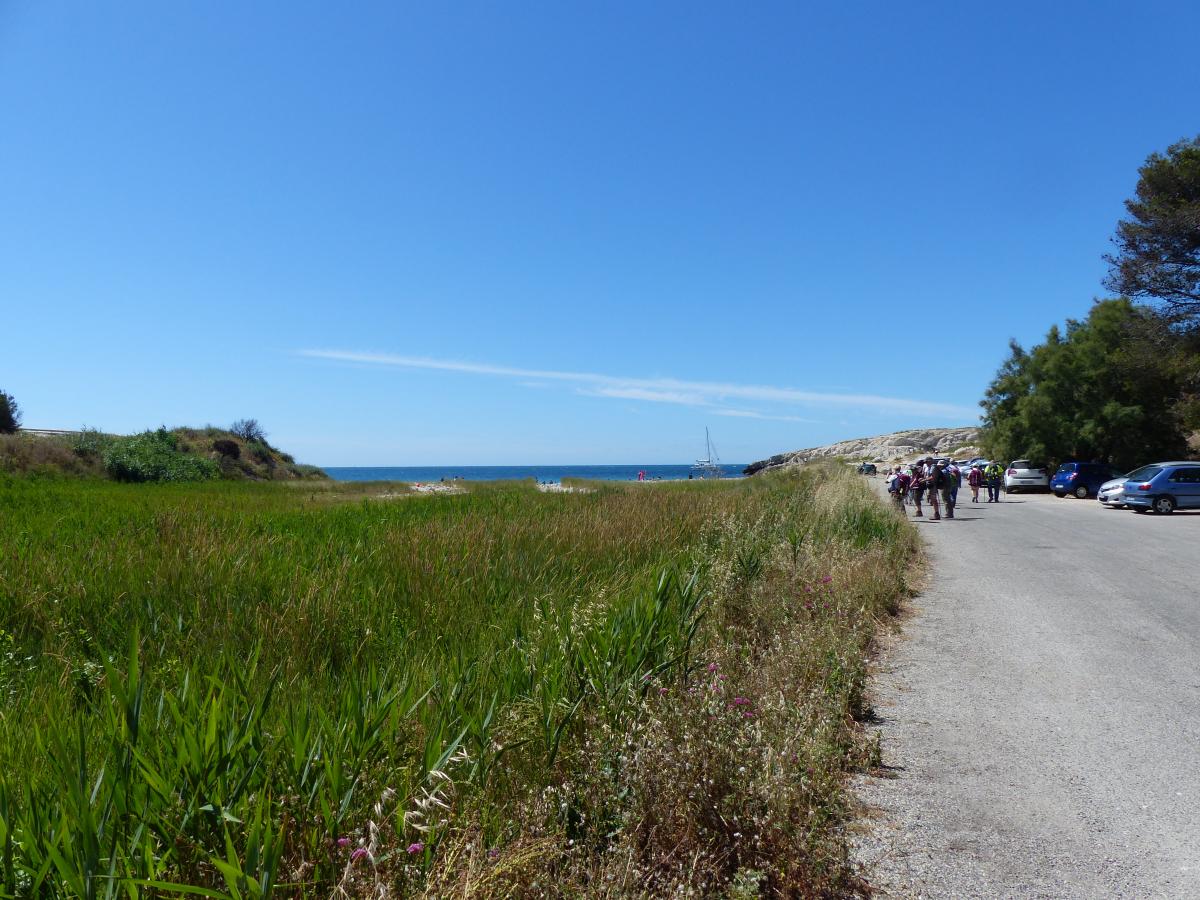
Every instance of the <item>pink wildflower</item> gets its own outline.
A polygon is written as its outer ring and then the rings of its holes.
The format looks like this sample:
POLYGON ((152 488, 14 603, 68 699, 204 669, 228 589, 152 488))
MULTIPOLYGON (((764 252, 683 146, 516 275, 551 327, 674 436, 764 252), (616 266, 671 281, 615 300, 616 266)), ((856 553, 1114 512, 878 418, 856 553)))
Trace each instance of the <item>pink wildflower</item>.
POLYGON ((369 855, 369 851, 363 847, 358 847, 351 854, 351 862, 356 862, 360 859, 369 855))
POLYGON ((407 847, 407 852, 410 854, 415 854, 424 850, 425 845, 421 842, 414 842, 407 847))
POLYGON ((746 719, 750 719, 754 718, 755 714, 751 711, 745 711, 742 716, 746 719))
POLYGON ((665 687, 660 687, 658 691, 659 696, 663 696, 668 695, 669 689, 665 687))
POLYGON ((341 837, 336 840, 336 846, 340 848, 345 848, 349 846, 351 842, 348 837, 341 837))
POLYGON ((732 703, 735 706, 741 706, 748 705, 752 702, 744 697, 738 696, 733 698, 732 703))
POLYGON ((490 859, 497 859, 500 855, 500 849, 496 848, 489 849, 487 854, 490 859))
POLYGON ((833 581, 832 576, 828 575, 822 578, 822 584, 829 584, 833 581))
POLYGON ((707 667, 708 672, 716 672, 718 668, 718 664, 712 661, 707 667))

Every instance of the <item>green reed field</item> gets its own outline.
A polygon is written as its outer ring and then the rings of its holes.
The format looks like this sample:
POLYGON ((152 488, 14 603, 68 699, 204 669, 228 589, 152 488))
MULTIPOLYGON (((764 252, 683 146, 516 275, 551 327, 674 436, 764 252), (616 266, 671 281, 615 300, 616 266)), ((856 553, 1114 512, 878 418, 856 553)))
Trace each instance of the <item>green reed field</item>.
POLYGON ((845 860, 845 772, 872 763, 857 729, 870 636, 896 607, 916 557, 916 536, 853 476, 834 468, 743 481, 591 486, 585 493, 544 494, 529 484, 474 485, 463 495, 410 496, 398 485, 212 483, 141 486, 67 479, 0 479, 0 897, 653 896, 797 896, 851 894, 862 888, 845 860))

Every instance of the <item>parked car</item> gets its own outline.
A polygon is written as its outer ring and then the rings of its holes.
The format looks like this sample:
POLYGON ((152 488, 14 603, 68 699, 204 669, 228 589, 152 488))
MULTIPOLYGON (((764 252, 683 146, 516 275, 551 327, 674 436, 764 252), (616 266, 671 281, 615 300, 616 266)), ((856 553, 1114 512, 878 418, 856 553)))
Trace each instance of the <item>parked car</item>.
POLYGON ((875 475, 877 471, 875 464, 863 462, 858 468, 858 473, 866 475, 875 475))
POLYGON ((1004 482, 1005 491, 1009 493, 1015 493, 1021 490, 1032 489, 1045 489, 1049 486, 1050 480, 1044 467, 1037 467, 1028 460, 1015 460, 1005 469, 1004 482))
POLYGON ((1120 474, 1113 466, 1100 463, 1070 462, 1061 464, 1049 483, 1050 490, 1058 497, 1063 497, 1069 494, 1081 499, 1096 495, 1102 485, 1120 474))
POLYGON ((1105 482, 1097 492, 1097 500, 1102 504, 1111 508, 1125 508, 1124 487, 1126 481, 1131 473, 1127 473, 1105 482))
POLYGON ((1145 466, 1129 474, 1124 486, 1124 499, 1126 506, 1137 512, 1153 511, 1162 514, 1170 514, 1176 509, 1200 509, 1200 461, 1174 461, 1157 463, 1145 466))

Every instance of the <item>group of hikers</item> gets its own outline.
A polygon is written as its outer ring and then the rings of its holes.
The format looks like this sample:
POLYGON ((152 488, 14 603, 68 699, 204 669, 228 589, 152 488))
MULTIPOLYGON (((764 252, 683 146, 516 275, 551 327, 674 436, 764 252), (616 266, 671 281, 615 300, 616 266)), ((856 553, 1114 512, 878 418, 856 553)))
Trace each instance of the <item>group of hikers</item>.
MULTIPOLYGON (((926 457, 905 469, 898 464, 887 475, 888 492, 899 512, 906 514, 905 503, 910 502, 915 506, 913 516, 924 517, 922 502, 927 499, 934 520, 954 518, 958 491, 964 479, 962 469, 949 460, 926 457)), ((965 479, 972 492, 972 502, 978 503, 980 487, 987 486, 987 503, 1000 502, 1004 469, 993 460, 985 465, 980 463, 972 464, 966 473, 965 479)))

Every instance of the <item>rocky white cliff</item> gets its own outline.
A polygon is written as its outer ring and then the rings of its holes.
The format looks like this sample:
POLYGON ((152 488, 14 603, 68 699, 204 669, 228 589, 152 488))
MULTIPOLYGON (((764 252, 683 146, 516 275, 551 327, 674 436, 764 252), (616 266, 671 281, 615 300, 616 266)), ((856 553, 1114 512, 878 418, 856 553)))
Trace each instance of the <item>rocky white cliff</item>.
POLYGON ((824 446, 799 450, 781 454, 751 464, 743 471, 748 475, 767 470, 806 463, 815 459, 830 457, 843 457, 849 460, 862 460, 880 462, 911 459, 923 454, 961 458, 979 455, 983 452, 977 445, 979 429, 974 427, 915 429, 890 434, 844 441, 824 446))

